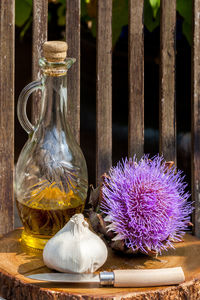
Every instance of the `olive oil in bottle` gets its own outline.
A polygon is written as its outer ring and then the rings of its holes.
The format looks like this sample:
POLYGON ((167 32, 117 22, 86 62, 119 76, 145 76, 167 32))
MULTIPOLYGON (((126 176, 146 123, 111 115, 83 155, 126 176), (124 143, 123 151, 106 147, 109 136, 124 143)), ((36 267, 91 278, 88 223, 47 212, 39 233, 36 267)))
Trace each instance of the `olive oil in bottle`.
POLYGON ((22 240, 28 246, 39 249, 43 249, 48 239, 55 235, 69 220, 74 214, 82 212, 84 206, 81 200, 80 200, 78 205, 78 201, 76 202, 76 206, 74 207, 63 206, 61 209, 60 206, 52 208, 42 207, 28 206, 17 201, 16 202, 17 207, 24 229, 22 236, 22 240))

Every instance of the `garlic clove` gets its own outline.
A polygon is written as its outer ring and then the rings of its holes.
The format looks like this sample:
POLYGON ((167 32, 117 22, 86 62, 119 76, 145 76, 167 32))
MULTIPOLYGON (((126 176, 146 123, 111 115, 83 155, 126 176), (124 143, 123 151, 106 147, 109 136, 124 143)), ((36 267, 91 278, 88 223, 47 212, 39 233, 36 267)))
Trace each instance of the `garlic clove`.
POLYGON ((102 240, 95 234, 89 229, 89 225, 84 219, 83 214, 75 214, 69 221, 55 236, 48 241, 43 251, 43 259, 46 266, 61 272, 86 273, 94 272, 104 264, 107 258, 107 250, 106 246, 102 240))

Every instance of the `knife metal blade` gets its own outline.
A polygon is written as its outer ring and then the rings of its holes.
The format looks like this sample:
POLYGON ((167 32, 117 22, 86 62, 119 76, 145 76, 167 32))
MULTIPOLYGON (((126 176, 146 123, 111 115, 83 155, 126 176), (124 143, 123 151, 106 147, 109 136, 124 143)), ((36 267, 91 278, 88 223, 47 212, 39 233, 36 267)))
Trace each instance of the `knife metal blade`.
POLYGON ((39 274, 34 274, 27 276, 27 277, 31 279, 44 281, 55 282, 68 283, 66 282, 73 283, 95 283, 93 282, 98 283, 100 282, 99 275, 97 274, 79 274, 61 273, 43 273, 39 274))

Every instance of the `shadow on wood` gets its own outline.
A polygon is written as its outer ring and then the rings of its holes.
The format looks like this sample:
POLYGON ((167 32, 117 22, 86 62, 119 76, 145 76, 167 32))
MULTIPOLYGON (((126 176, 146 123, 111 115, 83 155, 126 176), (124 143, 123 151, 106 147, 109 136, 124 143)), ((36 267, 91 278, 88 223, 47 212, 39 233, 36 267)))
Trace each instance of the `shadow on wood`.
POLYGON ((0 238, 0 292, 2 296, 9 300, 10 299, 20 300, 30 296, 33 299, 50 299, 54 296, 60 299, 67 299, 72 296, 75 299, 96 299, 101 298, 112 299, 115 297, 128 297, 131 299, 143 299, 144 295, 149 298, 158 299, 162 296, 162 299, 181 299, 190 297, 191 294, 193 299, 198 299, 198 295, 200 286, 200 240, 189 234, 185 235, 184 241, 175 244, 175 248, 165 252, 156 259, 142 255, 129 257, 116 254, 110 248, 108 259, 104 265, 99 271, 106 270, 139 268, 144 269, 164 268, 180 266, 183 268, 187 282, 177 286, 173 286, 146 288, 100 288, 95 284, 85 285, 81 284, 68 284, 40 282, 25 277, 30 274, 52 272, 48 268, 44 266, 42 258, 42 252, 25 249, 20 242, 20 236, 23 229, 18 229, 0 238))

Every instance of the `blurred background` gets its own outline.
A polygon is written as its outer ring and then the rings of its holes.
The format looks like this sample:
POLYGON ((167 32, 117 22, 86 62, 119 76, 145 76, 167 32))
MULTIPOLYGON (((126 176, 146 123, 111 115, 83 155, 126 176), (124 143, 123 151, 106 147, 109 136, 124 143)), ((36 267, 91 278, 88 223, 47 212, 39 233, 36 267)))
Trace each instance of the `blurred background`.
MULTIPOLYGON (((96 0, 81 0, 81 147, 86 158, 89 174, 89 183, 95 184, 95 146, 96 134, 95 130, 96 106, 96 0)), ((192 15, 192 0, 177 0, 176 48, 176 100, 177 122, 178 168, 182 169, 186 175, 186 179, 190 185, 190 126, 191 71, 192 15)), ((128 0, 113 0, 113 62, 112 66, 113 74, 113 166, 122 158, 128 155, 128 0)), ((145 153, 155 154, 159 152, 158 140, 159 136, 158 130, 159 124, 159 90, 160 36, 159 20, 160 16, 160 0, 144 0, 144 42, 145 106, 145 153)), ((17 105, 17 99, 23 87, 31 81, 32 51, 32 0, 16 0, 16 57, 15 88, 16 94, 15 105, 17 105)), ((65 0, 50 0, 49 5, 48 28, 48 40, 65 40, 65 0)), ((17 161, 20 152, 27 139, 27 135, 21 127, 15 113, 15 161, 17 161)), ((31 107, 29 102, 29 115, 31 107)), ((73 71, 73 66, 68 75, 73 71)))

